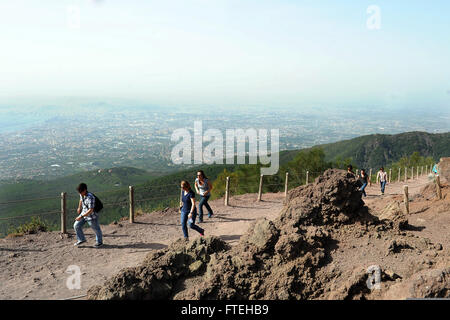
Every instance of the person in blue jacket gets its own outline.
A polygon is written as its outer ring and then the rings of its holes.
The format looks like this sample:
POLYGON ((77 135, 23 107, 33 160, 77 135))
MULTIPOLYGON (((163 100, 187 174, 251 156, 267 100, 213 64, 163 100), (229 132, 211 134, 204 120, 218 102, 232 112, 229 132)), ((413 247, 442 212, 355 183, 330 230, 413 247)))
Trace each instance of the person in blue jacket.
POLYGON ((437 164, 435 164, 432 170, 432 172, 436 175, 438 175, 438 171, 437 164))

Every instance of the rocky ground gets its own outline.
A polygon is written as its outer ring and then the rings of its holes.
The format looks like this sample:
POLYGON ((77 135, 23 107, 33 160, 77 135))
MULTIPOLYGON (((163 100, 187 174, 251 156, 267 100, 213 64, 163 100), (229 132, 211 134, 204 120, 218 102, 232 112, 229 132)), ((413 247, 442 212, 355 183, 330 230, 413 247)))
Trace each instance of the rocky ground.
POLYGON ((406 215, 395 191, 389 196, 366 199, 369 208, 362 199, 353 175, 339 170, 328 170, 313 183, 290 191, 287 202, 276 219, 272 220, 264 218, 255 221, 236 246, 231 247, 217 237, 200 238, 188 243, 181 241, 174 242, 167 248, 149 254, 140 266, 124 270, 101 285, 92 287, 88 292, 88 299, 394 299, 450 297, 450 244, 447 227, 450 220, 448 184, 443 186, 443 200, 435 200, 435 187, 426 185, 426 178, 422 180, 423 184, 414 184, 421 189, 411 195, 410 214, 406 215))

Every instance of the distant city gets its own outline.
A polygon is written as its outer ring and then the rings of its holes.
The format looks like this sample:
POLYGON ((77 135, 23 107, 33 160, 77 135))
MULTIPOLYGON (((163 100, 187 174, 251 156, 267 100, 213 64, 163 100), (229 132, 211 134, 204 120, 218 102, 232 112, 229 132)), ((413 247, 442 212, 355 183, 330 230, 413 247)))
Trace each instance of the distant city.
POLYGON ((394 134, 407 131, 446 132, 450 130, 449 114, 437 116, 423 112, 407 115, 403 112, 384 112, 351 110, 337 111, 312 110, 308 112, 266 108, 258 110, 247 109, 243 111, 211 110, 204 112, 185 110, 166 110, 159 108, 132 108, 108 110, 81 108, 79 113, 55 114, 44 112, 45 116, 32 117, 25 112, 22 117, 9 113, 2 118, 9 124, 8 130, 3 130, 0 134, 0 180, 38 179, 46 180, 88 170, 125 166, 134 167, 161 173, 169 172, 177 169, 170 160, 171 150, 174 144, 170 139, 173 131, 178 128, 192 128, 195 120, 203 120, 204 130, 214 128, 223 131, 236 128, 280 129, 280 150, 299 149, 375 133, 394 134))

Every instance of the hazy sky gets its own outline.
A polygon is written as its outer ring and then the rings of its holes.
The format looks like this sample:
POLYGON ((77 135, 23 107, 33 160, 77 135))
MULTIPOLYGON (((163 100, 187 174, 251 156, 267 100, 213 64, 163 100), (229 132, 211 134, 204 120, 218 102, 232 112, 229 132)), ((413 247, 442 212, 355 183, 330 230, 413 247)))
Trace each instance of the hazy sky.
POLYGON ((0 101, 4 103, 22 97, 40 97, 44 100, 53 97, 100 97, 134 99, 160 105, 227 105, 302 106, 314 104, 375 104, 395 107, 418 106, 447 107, 450 101, 450 1, 378 0, 371 1, 321 0, 302 1, 286 0, 157 0, 105 0, 101 1, 83 0, 0 0, 0 101), (378 21, 374 11, 366 12, 370 5, 375 5, 381 10, 378 21))

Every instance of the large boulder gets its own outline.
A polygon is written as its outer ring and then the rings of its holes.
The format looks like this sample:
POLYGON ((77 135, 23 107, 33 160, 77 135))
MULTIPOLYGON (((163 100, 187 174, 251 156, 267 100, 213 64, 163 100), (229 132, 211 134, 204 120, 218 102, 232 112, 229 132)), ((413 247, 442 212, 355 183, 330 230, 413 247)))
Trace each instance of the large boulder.
POLYGON ((342 170, 330 169, 316 179, 314 183, 299 187, 289 192, 288 200, 276 224, 281 225, 289 224, 298 225, 339 225, 352 223, 356 221, 366 222, 373 221, 374 217, 370 216, 361 198, 361 193, 358 189, 357 181, 354 175, 342 170))
POLYGON ((381 212, 381 214, 377 217, 382 221, 392 225, 391 226, 398 231, 407 229, 408 225, 408 220, 405 214, 404 210, 404 205, 399 202, 401 201, 393 201, 386 206, 381 212))

